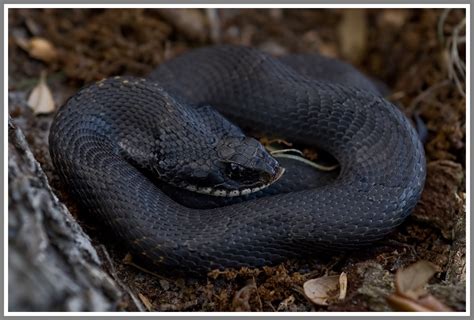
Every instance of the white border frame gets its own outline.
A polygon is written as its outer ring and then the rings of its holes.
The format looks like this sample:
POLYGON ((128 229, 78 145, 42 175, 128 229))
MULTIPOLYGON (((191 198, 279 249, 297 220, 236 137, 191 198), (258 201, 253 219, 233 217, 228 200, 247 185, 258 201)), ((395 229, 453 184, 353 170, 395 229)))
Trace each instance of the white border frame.
POLYGON ((377 317, 384 316, 427 316, 431 317, 462 316, 470 316, 470 210, 471 206, 470 191, 470 148, 471 144, 470 135, 470 97, 470 4, 275 4, 135 4, 14 4, 4 4, 4 117, 5 121, 4 136, 4 239, 4 316, 155 316, 159 315, 168 316, 249 316, 361 316, 377 317), (415 9, 438 8, 460 8, 466 10, 466 101, 466 221, 466 312, 460 312, 327 312, 286 312, 282 313, 274 312, 12 312, 8 311, 8 195, 8 101, 8 10, 22 8, 131 8, 217 8, 221 9, 242 8, 280 8, 284 9, 297 8, 366 8, 370 9, 379 8, 411 8, 415 9))

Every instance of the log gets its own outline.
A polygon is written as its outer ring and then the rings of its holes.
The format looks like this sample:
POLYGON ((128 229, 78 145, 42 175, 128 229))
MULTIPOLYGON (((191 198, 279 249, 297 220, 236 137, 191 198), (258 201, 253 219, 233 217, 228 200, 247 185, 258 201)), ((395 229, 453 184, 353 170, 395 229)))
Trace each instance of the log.
POLYGON ((8 203, 9 207, 8 218, 8 311, 107 311, 116 310, 121 294, 117 284, 101 267, 101 261, 89 238, 67 209, 54 194, 40 165, 35 159, 21 130, 8 118, 8 203))

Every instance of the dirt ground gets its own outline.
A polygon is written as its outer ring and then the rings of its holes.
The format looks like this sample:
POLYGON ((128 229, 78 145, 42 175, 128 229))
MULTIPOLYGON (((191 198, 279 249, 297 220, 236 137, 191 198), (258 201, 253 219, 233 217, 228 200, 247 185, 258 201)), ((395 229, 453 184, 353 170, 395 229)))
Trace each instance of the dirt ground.
POLYGON ((431 9, 415 10, 396 9, 372 10, 294 9, 247 10, 239 9, 215 10, 142 10, 75 10, 12 10, 9 17, 9 113, 17 124, 23 129, 35 155, 47 174, 52 186, 91 238, 103 261, 104 267, 124 290, 116 309, 127 311, 361 311, 417 310, 411 304, 388 304, 387 298, 395 291, 395 272, 419 261, 431 261, 438 270, 428 284, 426 294, 442 303, 444 310, 465 311, 465 247, 466 151, 465 44, 465 11, 460 9, 452 10, 431 9), (390 92, 388 99, 401 107, 409 117, 418 115, 427 126, 426 150, 428 165, 427 182, 420 202, 411 216, 387 238, 369 249, 332 256, 309 256, 302 260, 292 261, 273 267, 212 272, 206 278, 166 277, 148 272, 130 262, 131 255, 82 212, 79 212, 54 172, 47 148, 47 136, 53 113, 37 114, 25 103, 43 71, 47 73, 47 84, 58 107, 83 84, 113 75, 146 75, 160 63, 189 49, 214 43, 229 43, 253 46, 277 55, 298 52, 318 52, 348 61, 367 74, 385 83, 390 92), (309 279, 342 274, 347 274, 347 291, 344 299, 329 299, 327 305, 318 305, 310 301, 304 293, 303 284, 309 279))

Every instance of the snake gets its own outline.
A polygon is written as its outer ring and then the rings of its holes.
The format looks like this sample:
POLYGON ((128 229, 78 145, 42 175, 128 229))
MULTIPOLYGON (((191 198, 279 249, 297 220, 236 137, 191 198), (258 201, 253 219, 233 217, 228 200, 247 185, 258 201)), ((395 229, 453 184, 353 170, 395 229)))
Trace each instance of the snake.
POLYGON ((414 127, 398 106, 385 99, 374 82, 347 63, 317 54, 293 54, 277 57, 254 48, 230 45, 218 45, 192 49, 159 65, 148 77, 120 76, 107 78, 85 86, 67 100, 56 113, 49 133, 49 147, 54 169, 82 208, 107 228, 130 252, 158 269, 201 274, 216 269, 274 265, 289 259, 300 259, 322 253, 329 254, 364 248, 387 236, 409 216, 420 198, 425 183, 426 163, 423 146, 414 127), (283 139, 299 146, 318 148, 336 160, 340 167, 327 178, 321 178, 305 165, 274 157, 252 133, 283 139))

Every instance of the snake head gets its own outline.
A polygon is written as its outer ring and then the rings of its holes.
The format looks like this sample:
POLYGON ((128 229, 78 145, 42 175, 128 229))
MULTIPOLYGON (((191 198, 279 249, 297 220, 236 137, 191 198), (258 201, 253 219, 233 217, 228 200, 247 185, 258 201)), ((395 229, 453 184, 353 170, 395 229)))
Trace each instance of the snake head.
POLYGON ((187 183, 181 183, 180 187, 195 192, 214 196, 227 197, 231 197, 247 195, 263 189, 275 182, 283 175, 284 170, 279 164, 265 149, 257 140, 244 136, 221 137, 216 145, 209 149, 207 153, 198 160, 201 165, 191 165, 199 169, 187 172, 189 176, 185 179, 187 183), (203 159, 210 159, 205 161, 206 165, 202 165, 203 159))
POLYGON ((227 191, 224 196, 235 196, 246 195, 263 189, 278 180, 283 175, 284 170, 279 164, 265 149, 257 140, 249 137, 230 137, 222 140, 217 149, 220 165, 219 175, 224 182, 218 187, 224 187, 224 191, 227 191))

